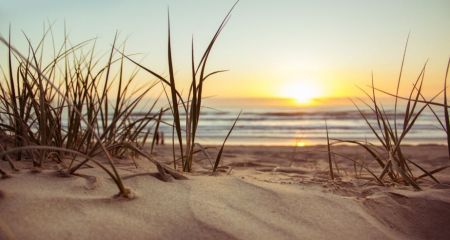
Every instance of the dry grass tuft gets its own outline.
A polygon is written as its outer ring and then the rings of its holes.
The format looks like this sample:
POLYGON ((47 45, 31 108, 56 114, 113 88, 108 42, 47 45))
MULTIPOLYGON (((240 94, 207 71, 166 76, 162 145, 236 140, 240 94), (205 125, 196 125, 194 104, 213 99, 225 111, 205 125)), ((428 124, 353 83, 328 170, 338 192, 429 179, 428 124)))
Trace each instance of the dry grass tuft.
MULTIPOLYGON (((125 54, 125 44, 119 44, 117 32, 106 60, 96 57, 96 40, 89 40, 73 45, 64 30, 64 41, 58 47, 55 43, 52 28, 48 27, 39 41, 35 44, 25 35, 28 45, 26 54, 15 48, 11 38, 11 29, 7 39, 0 35, 0 41, 7 49, 7 67, 1 68, 0 89, 0 158, 9 162, 11 169, 16 171, 13 161, 30 160, 33 166, 33 171, 40 171, 43 165, 51 162, 57 165, 61 176, 76 174, 79 169, 91 163, 101 168, 117 185, 120 197, 133 198, 134 194, 124 184, 113 159, 132 158, 139 155, 147 159, 157 167, 161 179, 167 181, 173 179, 187 179, 183 175, 153 159, 152 154, 157 133, 164 113, 170 111, 174 119, 173 126, 180 152, 183 171, 191 171, 193 157, 198 151, 194 149, 202 104, 203 85, 208 78, 223 71, 205 73, 206 65, 214 44, 229 18, 236 2, 225 17, 196 66, 192 44, 192 80, 188 96, 184 99, 176 85, 172 58, 170 22, 168 28, 168 61, 169 75, 167 79, 140 65, 125 54), (143 101, 159 82, 170 89, 166 94, 170 107, 158 111, 154 109, 159 98, 149 104, 143 101), (159 80, 141 85, 136 84, 135 79, 140 69, 152 74, 159 80), (125 73, 124 63, 126 58, 140 67, 129 74, 125 73), (47 56, 45 45, 50 40, 54 55, 47 56), (144 146, 152 139, 150 153, 145 152, 144 146), (138 108, 146 110, 136 115, 138 108), (5 145, 3 139, 9 139, 5 145), (181 116, 186 116, 184 123, 181 116)), ((225 143, 236 123, 236 119, 217 156, 213 170, 217 169, 225 143)), ((0 168, 1 177, 10 176, 0 168)), ((175 147, 174 143, 174 168, 176 168, 175 147)))
POLYGON ((0 131, 1 135, 12 139, 10 144, 1 146, 1 158, 9 161, 12 169, 16 170, 12 163, 11 158, 21 161, 25 158, 32 161, 34 169, 40 169, 45 162, 54 162, 66 167, 66 171, 73 174, 81 167, 91 161, 101 167, 116 183, 122 195, 129 196, 125 188, 113 162, 112 157, 122 157, 129 156, 131 152, 128 148, 110 148, 115 145, 125 143, 141 147, 146 143, 146 138, 141 138, 142 134, 148 134, 150 124, 155 123, 157 114, 153 114, 150 107, 143 118, 135 119, 130 116, 138 105, 155 84, 144 86, 140 92, 130 92, 130 86, 137 73, 133 73, 125 80, 123 68, 124 56, 114 57, 117 35, 114 41, 108 61, 103 65, 94 57, 95 40, 87 52, 85 48, 93 41, 86 41, 71 47, 65 33, 65 40, 58 48, 53 44, 54 55, 49 62, 44 62, 44 44, 51 29, 49 28, 37 45, 33 45, 27 37, 29 53, 25 56, 13 46, 11 39, 0 37, 0 41, 8 48, 8 61, 7 72, 3 71, 0 88, 0 131), (108 95, 115 96, 110 89, 113 83, 119 87, 114 101, 108 100, 108 95), (113 79, 111 73, 114 65, 118 65, 117 77, 113 79), (80 164, 73 166, 78 156, 85 158, 80 164), (98 159, 103 157, 107 158, 107 165, 98 159))
MULTIPOLYGON (((365 141, 356 141, 341 139, 335 139, 331 144, 328 140, 328 150, 332 145, 341 143, 352 144, 359 146, 366 150, 377 163, 381 172, 378 176, 372 171, 359 162, 354 161, 368 171, 381 186, 388 182, 400 183, 411 186, 416 190, 421 190, 418 180, 425 177, 429 177, 433 182, 440 183, 433 175, 449 167, 449 166, 440 167, 436 169, 428 170, 405 156, 402 151, 402 144, 405 139, 419 117, 426 108, 430 108, 438 119, 438 115, 433 110, 431 105, 440 105, 432 101, 442 92, 446 95, 446 76, 444 90, 434 97, 429 101, 425 100, 422 94, 422 88, 425 75, 425 71, 427 63, 425 63, 416 79, 413 83, 408 97, 403 97, 399 96, 399 90, 407 48, 407 42, 406 44, 397 84, 396 93, 392 94, 375 88, 373 74, 372 75, 371 93, 364 91, 370 102, 359 99, 370 111, 368 112, 363 111, 355 102, 354 105, 378 141, 376 145, 365 141), (390 114, 385 110, 379 101, 376 94, 377 90, 394 97, 394 113, 390 114), (400 110, 398 104, 399 100, 406 101, 405 108, 400 110), (371 117, 374 117, 375 121, 370 121, 371 117), (416 175, 417 171, 422 174, 416 175)), ((446 97, 444 95, 444 104, 440 104, 444 109, 446 126, 439 120, 449 140, 448 122, 449 124, 448 109, 446 97)), ((330 159, 330 172, 332 166, 330 159)), ((327 130, 327 140, 328 138, 328 128, 327 130)))
MULTIPOLYGON (((220 70, 207 73, 206 70, 208 59, 219 36, 231 16, 232 11, 238 2, 238 0, 229 11, 221 23, 219 27, 210 41, 200 60, 197 64, 194 58, 194 44, 192 39, 191 56, 191 72, 192 78, 187 97, 183 97, 176 83, 173 62, 171 41, 170 16, 168 19, 168 32, 167 55, 169 76, 165 77, 146 67, 122 53, 123 56, 151 75, 160 80, 164 87, 170 89, 166 94, 169 105, 170 111, 173 117, 173 123, 172 125, 174 134, 173 141, 173 162, 174 168, 177 168, 177 156, 175 146, 175 138, 177 141, 177 145, 181 162, 181 167, 183 171, 190 172, 192 168, 192 164, 196 151, 195 146, 197 146, 196 137, 202 109, 203 89, 206 80, 212 76, 225 71, 226 70, 220 70)), ((228 134, 223 143, 221 148, 217 154, 216 161, 212 170, 215 171, 220 161, 223 148, 229 134, 228 134)), ((236 121, 230 131, 234 128, 236 121)))

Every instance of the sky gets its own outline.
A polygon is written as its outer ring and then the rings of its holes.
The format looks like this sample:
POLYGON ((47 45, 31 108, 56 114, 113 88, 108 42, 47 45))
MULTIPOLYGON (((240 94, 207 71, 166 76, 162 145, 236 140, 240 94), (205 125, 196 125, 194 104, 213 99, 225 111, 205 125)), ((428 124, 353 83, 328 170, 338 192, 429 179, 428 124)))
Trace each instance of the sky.
MULTIPOLYGON (((267 98, 304 96, 313 97, 340 97, 361 96, 361 91, 356 88, 368 86, 373 71, 376 85, 391 92, 395 89, 406 39, 410 33, 401 93, 409 89, 425 61, 429 60, 425 81, 425 93, 430 96, 442 89, 445 70, 450 54, 450 1, 384 0, 373 1, 351 0, 332 1, 320 0, 313 1, 291 0, 241 0, 235 8, 229 21, 213 50, 208 67, 210 71, 224 69, 230 70, 208 81, 206 89, 208 95, 226 98, 267 98)), ((56 36, 62 36, 66 24, 72 43, 96 38, 100 54, 106 53, 110 47, 117 30, 120 42, 126 40, 126 53, 141 53, 133 58, 162 74, 167 73, 167 18, 169 8, 177 81, 184 82, 189 79, 191 38, 194 38, 196 56, 200 55, 229 9, 234 4, 235 0, 153 0, 122 1, 118 0, 80 0, 76 1, 54 0, 29 1, 21 0, 0 0, 0 35, 7 36, 11 24, 13 41, 19 49, 26 49, 23 31, 35 42, 41 38, 44 24, 54 23, 53 28, 56 36)), ((139 81, 150 81, 145 75, 139 81)))

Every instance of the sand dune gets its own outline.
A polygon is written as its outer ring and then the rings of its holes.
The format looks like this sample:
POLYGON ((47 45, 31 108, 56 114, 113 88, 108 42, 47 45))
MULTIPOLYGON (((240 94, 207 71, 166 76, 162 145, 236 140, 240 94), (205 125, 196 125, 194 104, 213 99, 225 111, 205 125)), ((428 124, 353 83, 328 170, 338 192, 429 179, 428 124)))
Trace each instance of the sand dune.
MULTIPOLYGON (((355 179, 350 172, 344 174, 346 163, 342 162, 341 176, 335 181, 329 181, 326 170, 326 162, 320 153, 320 147, 305 148, 294 153, 293 148, 273 147, 229 147, 226 152, 221 174, 210 176, 205 173, 209 163, 205 160, 199 160, 194 173, 187 175, 190 180, 175 180, 171 182, 163 182, 154 177, 156 170, 143 160, 137 160, 140 167, 136 169, 122 162, 120 169, 126 185, 135 192, 136 198, 132 200, 113 198, 117 188, 104 173, 94 167, 79 170, 79 176, 61 177, 51 169, 46 169, 39 173, 31 173, 26 164, 22 164, 20 173, 11 173, 11 178, 0 180, 0 239, 446 239, 450 234, 450 187, 446 172, 440 173, 441 184, 435 184, 427 180, 423 180, 424 191, 416 192, 406 187, 397 186, 381 187, 363 177, 355 179)), ((435 151, 428 152, 424 161, 445 156, 446 147, 434 146, 435 151)), ((157 149, 159 161, 169 161, 168 147, 157 149)), ((423 147, 410 147, 409 153, 424 154, 423 147)), ((339 150, 360 154, 356 148, 343 147, 339 150)), ((6 164, 2 162, 0 166, 6 170, 6 164)))

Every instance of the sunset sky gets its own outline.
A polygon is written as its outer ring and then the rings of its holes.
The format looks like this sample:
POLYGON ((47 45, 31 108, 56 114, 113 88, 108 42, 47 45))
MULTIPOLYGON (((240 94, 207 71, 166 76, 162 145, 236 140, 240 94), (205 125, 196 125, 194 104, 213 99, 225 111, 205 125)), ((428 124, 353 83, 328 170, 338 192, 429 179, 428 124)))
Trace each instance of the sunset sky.
MULTIPOLYGON (((355 85, 365 87, 370 81, 370 74, 373 69, 377 85, 388 90, 394 89, 400 66, 404 46, 409 32, 410 36, 406 62, 404 88, 406 89, 418 74, 423 63, 429 58, 429 65, 426 76, 426 94, 430 95, 442 89, 445 68, 450 54, 450 0, 415 1, 411 0, 398 1, 348 1, 251 0, 240 0, 230 20, 213 51, 210 61, 210 70, 225 69, 231 70, 209 81, 206 94, 222 97, 294 97, 298 93, 309 98, 320 97, 347 97, 361 94, 355 85)), ((0 35, 7 36, 9 23, 12 27, 14 42, 24 50, 22 30, 36 42, 40 37, 44 23, 55 22, 54 30, 61 40, 65 21, 73 43, 98 36, 99 53, 105 53, 111 44, 116 30, 120 32, 120 41, 127 39, 127 53, 143 53, 133 58, 161 73, 166 72, 167 18, 167 8, 170 8, 174 54, 178 81, 189 78, 190 44, 193 35, 198 55, 202 51, 235 0, 212 1, 208 0, 187 1, 183 0, 137 1, 101 0, 59 1, 55 0, 31 1, 18 0, 12 1, 0 0, 0 35)))

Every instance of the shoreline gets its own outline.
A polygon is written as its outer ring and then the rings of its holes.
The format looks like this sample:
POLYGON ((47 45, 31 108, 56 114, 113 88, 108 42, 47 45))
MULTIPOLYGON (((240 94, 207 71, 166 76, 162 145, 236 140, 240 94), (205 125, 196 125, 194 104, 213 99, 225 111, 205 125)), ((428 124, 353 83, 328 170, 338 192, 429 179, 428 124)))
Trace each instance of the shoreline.
MULTIPOLYGON (((295 147, 299 148, 306 147, 326 147, 327 145, 326 143, 322 144, 314 144, 308 145, 310 144, 302 145, 296 145, 298 146, 292 145, 282 145, 266 144, 268 145, 262 144, 254 144, 256 145, 250 144, 229 144, 227 143, 225 147, 225 148, 230 147, 267 147, 271 148, 282 147, 290 147, 294 148, 295 147)), ((403 147, 413 147, 432 146, 447 147, 447 145, 446 144, 436 143, 426 143, 410 144, 406 143, 401 145, 403 147)), ((203 145, 202 143, 202 146, 216 147, 220 147, 222 145, 220 144, 207 144, 203 145)), ((339 143, 341 144, 335 146, 355 146, 353 145, 343 143, 339 143)), ((381 148, 381 145, 376 144, 372 144, 377 147, 380 146, 381 148)), ((167 145, 169 144, 164 144, 167 145)))

